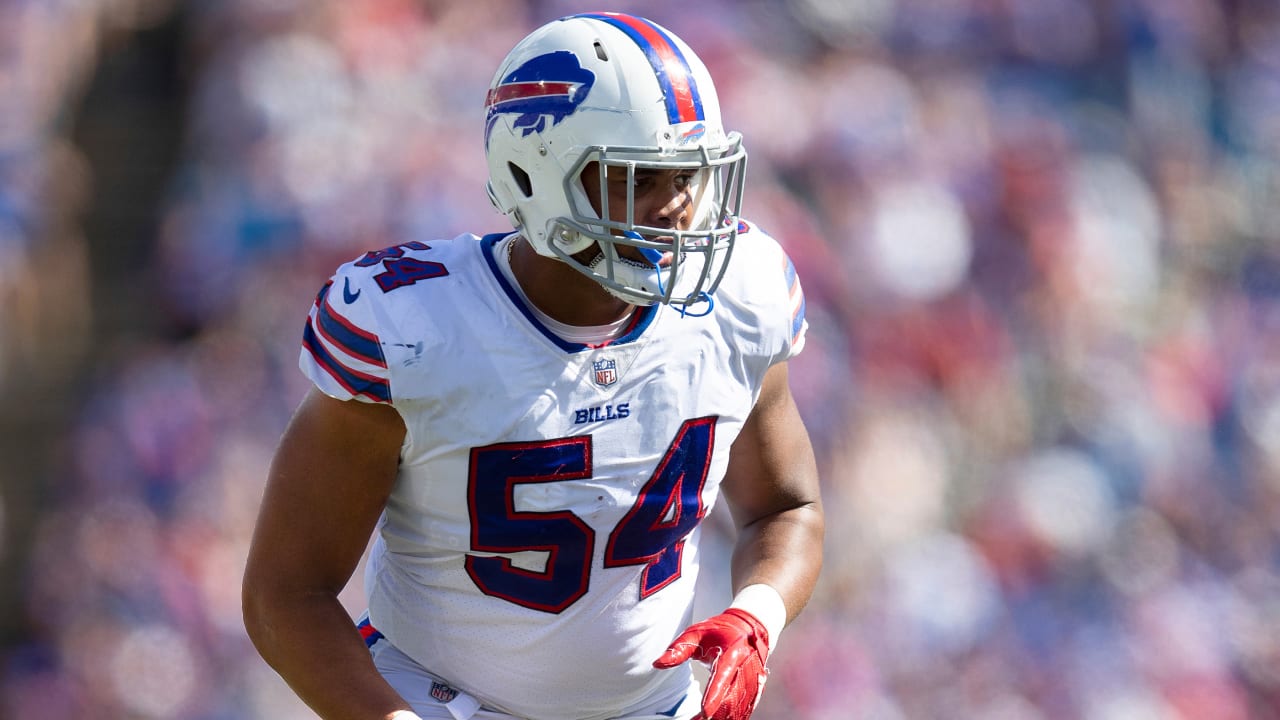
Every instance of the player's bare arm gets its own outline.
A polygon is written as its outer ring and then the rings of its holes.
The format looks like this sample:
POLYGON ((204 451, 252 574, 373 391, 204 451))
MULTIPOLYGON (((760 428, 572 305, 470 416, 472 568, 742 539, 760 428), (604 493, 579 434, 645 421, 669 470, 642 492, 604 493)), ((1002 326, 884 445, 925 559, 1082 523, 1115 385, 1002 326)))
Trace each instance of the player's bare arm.
POLYGON ((756 583, 768 584, 780 594, 786 606, 788 623, 806 606, 821 568, 824 521, 817 470, 811 443, 789 387, 787 363, 781 363, 768 370, 757 404, 732 448, 728 469, 721 488, 739 531, 732 563, 734 592, 756 583))
POLYGON ((244 578, 243 605, 246 627, 259 652, 305 702, 326 720, 381 720, 409 707, 378 674, 366 647, 338 596, 357 566, 395 480, 399 453, 406 429, 398 413, 389 406, 333 399, 313 389, 301 404, 285 432, 272 463, 244 578))
POLYGON ((693 659, 707 663, 712 670, 703 694, 698 720, 749 720, 768 680, 765 663, 781 629, 803 609, 811 594, 821 567, 824 524, 817 472, 810 441, 789 389, 786 362, 775 365, 767 372, 758 401, 733 446, 726 475, 721 487, 740 532, 731 562, 735 598, 730 608, 685 630, 653 665, 662 670, 693 659))

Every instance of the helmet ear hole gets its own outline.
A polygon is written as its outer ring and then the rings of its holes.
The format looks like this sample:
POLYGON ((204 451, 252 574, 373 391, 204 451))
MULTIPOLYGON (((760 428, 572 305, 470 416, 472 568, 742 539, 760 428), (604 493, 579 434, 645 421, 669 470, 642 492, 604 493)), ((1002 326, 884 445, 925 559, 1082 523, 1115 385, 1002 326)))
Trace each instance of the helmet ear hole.
POLYGON ((526 198, 531 198, 533 193, 531 179, 529 175, 521 168, 513 163, 508 162, 508 169, 515 183, 525 197, 526 198))

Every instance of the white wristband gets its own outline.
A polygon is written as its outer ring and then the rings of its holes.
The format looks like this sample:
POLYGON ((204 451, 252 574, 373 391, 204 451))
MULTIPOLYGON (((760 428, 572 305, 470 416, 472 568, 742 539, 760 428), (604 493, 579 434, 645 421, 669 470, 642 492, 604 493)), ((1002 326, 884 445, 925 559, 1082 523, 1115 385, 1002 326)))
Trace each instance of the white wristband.
POLYGON ((397 711, 391 714, 386 720, 422 720, 422 718, 413 711, 401 710, 402 711, 397 711))
POLYGON ((778 638, 786 624, 787 616, 787 609, 781 596, 774 588, 766 584, 760 583, 747 586, 736 594, 730 606, 747 612, 756 617, 769 633, 768 641, 770 649, 776 648, 778 638))

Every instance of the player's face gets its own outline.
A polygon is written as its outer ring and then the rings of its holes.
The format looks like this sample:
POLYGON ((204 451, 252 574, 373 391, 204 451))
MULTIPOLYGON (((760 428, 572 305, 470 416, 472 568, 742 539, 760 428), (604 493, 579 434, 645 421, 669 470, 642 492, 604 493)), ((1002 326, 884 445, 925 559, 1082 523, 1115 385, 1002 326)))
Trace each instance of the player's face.
MULTIPOLYGON (((639 168, 634 173, 635 223, 652 227, 685 230, 690 228, 694 214, 695 170, 664 170, 639 168)), ((606 180, 609 220, 626 223, 628 184, 626 168, 608 166, 606 180)), ((582 175, 585 192, 596 212, 600 214, 602 206, 597 163, 590 163, 584 169, 582 175)))

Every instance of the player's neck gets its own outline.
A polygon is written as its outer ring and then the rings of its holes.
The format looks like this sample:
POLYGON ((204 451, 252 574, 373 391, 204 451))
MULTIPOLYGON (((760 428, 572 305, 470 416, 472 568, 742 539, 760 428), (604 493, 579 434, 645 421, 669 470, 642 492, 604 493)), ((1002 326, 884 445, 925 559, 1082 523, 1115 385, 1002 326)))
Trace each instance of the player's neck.
POLYGON ((560 261, 540 255, 523 238, 516 236, 510 258, 512 273, 527 297, 539 310, 559 322, 575 326, 596 326, 608 324, 633 312, 635 307, 607 293, 599 284, 560 261))

